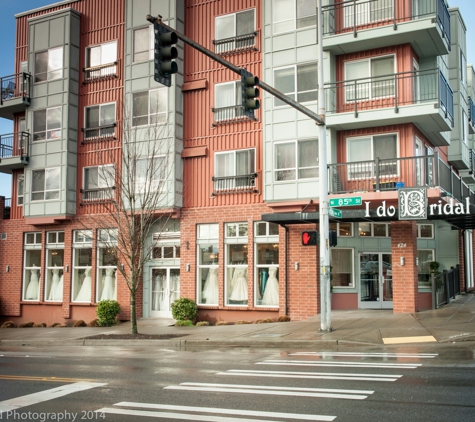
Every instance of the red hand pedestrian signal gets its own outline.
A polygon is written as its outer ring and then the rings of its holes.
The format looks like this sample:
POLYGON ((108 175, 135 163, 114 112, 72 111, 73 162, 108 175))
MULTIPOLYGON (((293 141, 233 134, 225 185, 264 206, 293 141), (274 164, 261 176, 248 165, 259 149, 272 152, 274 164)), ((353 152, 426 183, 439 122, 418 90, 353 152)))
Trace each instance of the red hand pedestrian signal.
POLYGON ((303 246, 313 246, 317 245, 318 232, 316 231, 303 231, 301 237, 303 246))

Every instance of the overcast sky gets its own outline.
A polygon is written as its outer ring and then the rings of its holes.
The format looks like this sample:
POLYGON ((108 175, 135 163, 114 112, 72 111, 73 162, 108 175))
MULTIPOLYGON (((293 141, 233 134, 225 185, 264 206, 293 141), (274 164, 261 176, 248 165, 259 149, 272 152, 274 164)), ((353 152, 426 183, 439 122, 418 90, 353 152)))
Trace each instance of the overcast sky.
MULTIPOLYGON (((58 2, 54 0, 0 0, 0 14, 2 17, 2 23, 0 26, 0 38, 1 42, 0 49, 1 53, 0 68, 0 76, 7 76, 14 73, 15 21, 14 14, 30 10, 46 5, 58 2)), ((475 65, 475 0, 449 0, 449 7, 459 7, 461 11, 464 21, 467 27, 467 63, 475 65)), ((11 197, 11 183, 10 176, 0 173, 0 196, 11 197)), ((10 121, 0 118, 0 135, 13 132, 12 124, 10 121)))

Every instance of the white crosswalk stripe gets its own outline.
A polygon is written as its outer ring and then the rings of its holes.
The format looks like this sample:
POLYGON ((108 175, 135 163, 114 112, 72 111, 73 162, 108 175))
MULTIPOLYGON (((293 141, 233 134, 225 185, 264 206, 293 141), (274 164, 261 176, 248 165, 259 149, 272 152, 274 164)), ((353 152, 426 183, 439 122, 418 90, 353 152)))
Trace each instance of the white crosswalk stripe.
POLYGON ((256 364, 267 365, 278 365, 301 366, 316 367, 314 366, 337 367, 373 368, 398 369, 415 369, 421 366, 423 364, 388 363, 379 363, 357 362, 323 361, 309 361, 287 360, 266 360, 261 362, 257 362, 256 364))
POLYGON ((394 358, 427 358, 432 359, 439 355, 436 353, 421 353, 417 354, 401 353, 373 353, 351 352, 297 352, 289 354, 289 356, 320 356, 324 358, 327 357, 366 357, 394 358))

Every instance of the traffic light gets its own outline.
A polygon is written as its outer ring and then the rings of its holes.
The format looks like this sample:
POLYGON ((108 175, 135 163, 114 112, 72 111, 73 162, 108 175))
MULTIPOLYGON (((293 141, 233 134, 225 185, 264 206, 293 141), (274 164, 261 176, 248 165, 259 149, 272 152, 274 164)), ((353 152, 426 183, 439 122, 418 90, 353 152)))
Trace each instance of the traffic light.
POLYGON ((337 246, 337 231, 335 230, 330 230, 329 233, 329 245, 330 247, 337 246))
POLYGON ((178 64, 172 60, 178 57, 178 50, 172 45, 177 43, 178 39, 176 33, 168 30, 160 25, 156 22, 154 22, 155 44, 154 53, 155 51, 155 65, 154 80, 168 87, 171 87, 171 75, 178 72, 178 64))
POLYGON ((302 231, 301 238, 303 247, 304 246, 314 246, 318 244, 318 232, 316 231, 302 231))
POLYGON ((259 89, 255 86, 259 84, 259 79, 244 69, 242 69, 241 74, 241 83, 242 103, 244 115, 251 119, 255 120, 254 114, 254 110, 259 109, 260 107, 260 101, 255 97, 259 97, 259 89))

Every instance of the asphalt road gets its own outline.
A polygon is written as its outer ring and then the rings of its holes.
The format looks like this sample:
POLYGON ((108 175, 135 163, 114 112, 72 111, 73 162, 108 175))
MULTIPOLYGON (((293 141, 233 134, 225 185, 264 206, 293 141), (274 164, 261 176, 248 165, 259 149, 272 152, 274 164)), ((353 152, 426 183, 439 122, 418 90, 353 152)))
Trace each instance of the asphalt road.
POLYGON ((171 421, 175 420, 198 421, 290 421, 317 420, 357 422, 371 420, 388 422, 393 421, 475 421, 475 345, 462 343, 454 345, 356 348, 339 349, 322 352, 308 350, 230 349, 193 351, 178 351, 152 348, 66 347, 53 350, 26 348, 0 350, 0 420, 57 421, 133 421, 148 420, 171 421))

